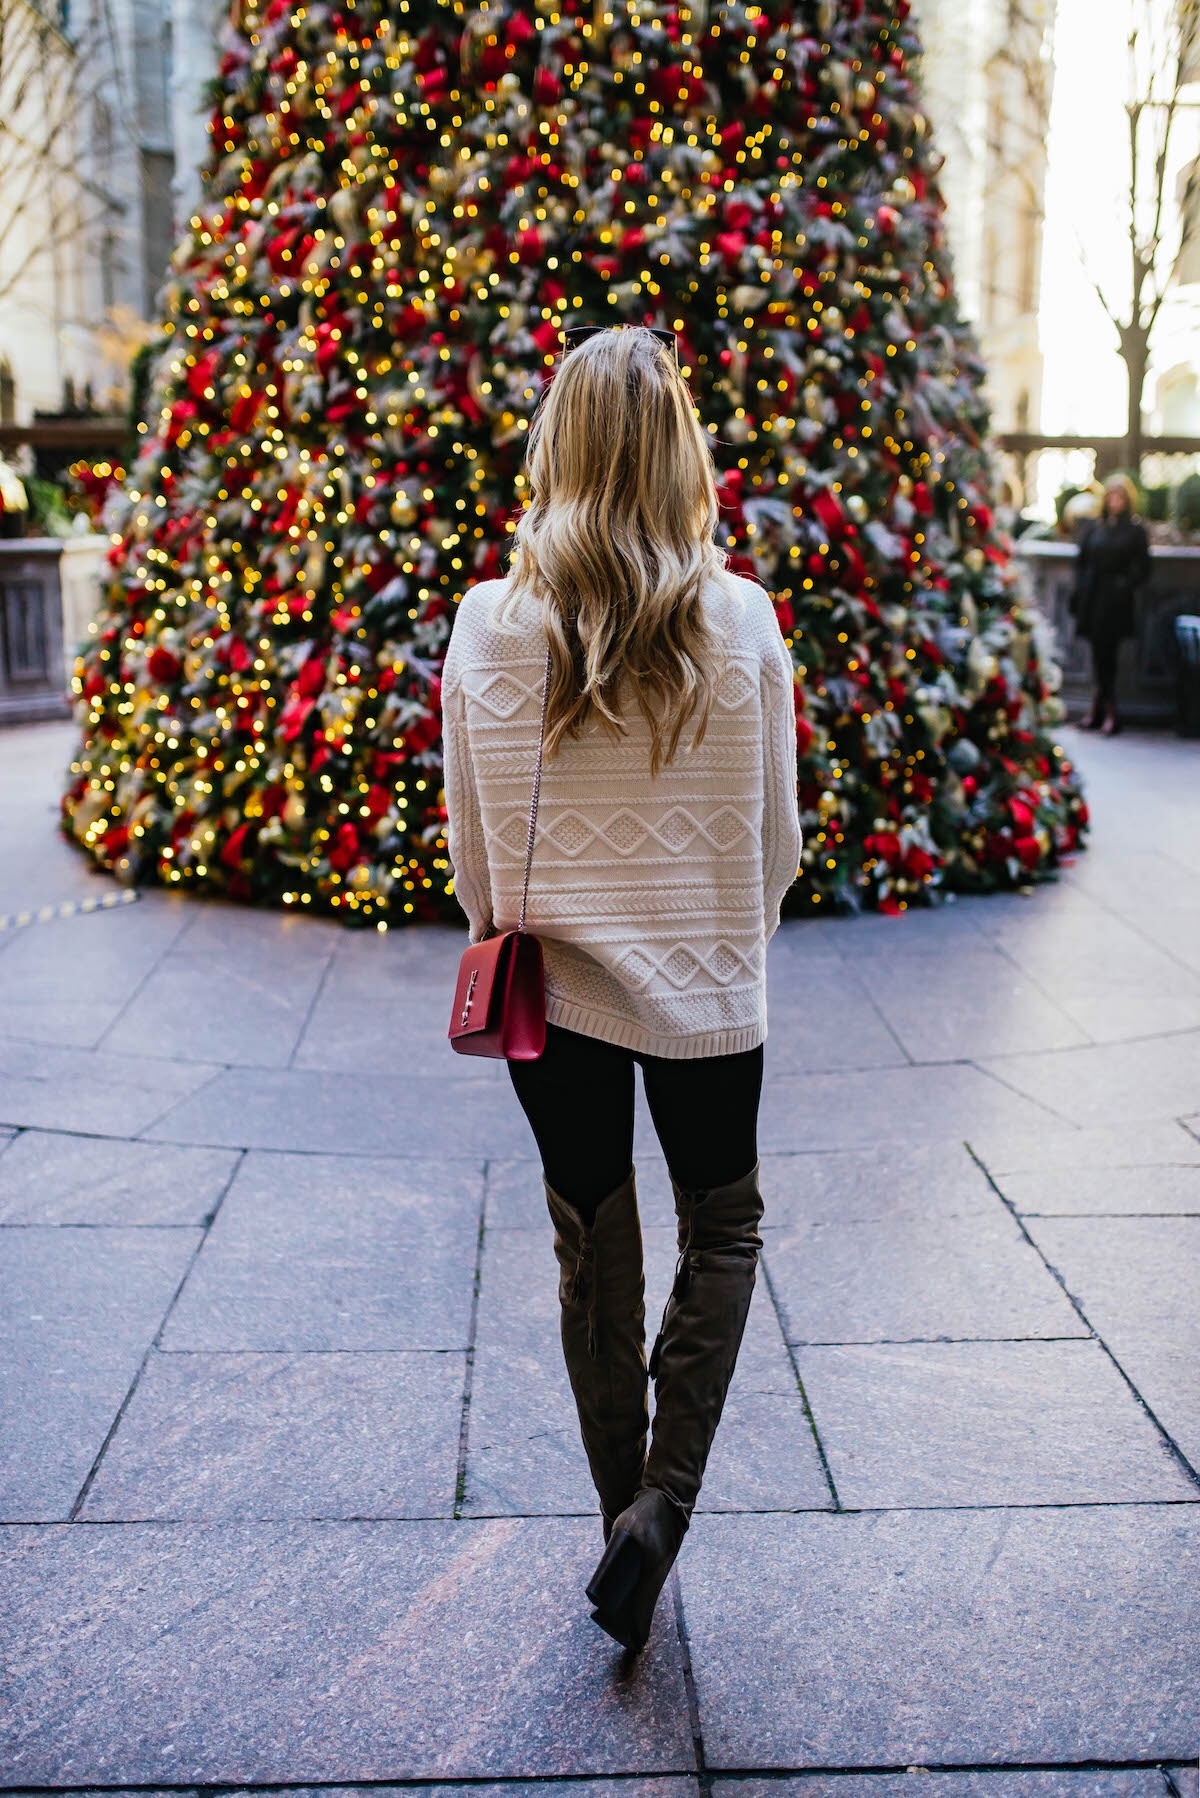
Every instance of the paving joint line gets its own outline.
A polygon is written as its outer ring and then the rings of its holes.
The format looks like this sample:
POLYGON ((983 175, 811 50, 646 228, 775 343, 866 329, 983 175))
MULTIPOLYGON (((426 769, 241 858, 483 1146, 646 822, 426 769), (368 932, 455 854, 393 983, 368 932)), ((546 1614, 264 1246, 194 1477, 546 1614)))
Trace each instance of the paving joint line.
POLYGON ((1056 1048, 1001 1051, 988 1058, 1001 1061, 1021 1059, 1030 1055, 1067 1055, 1096 1050, 1120 1048, 1166 1040, 1171 1040, 1200 1034, 1200 1024, 1191 1024, 1109 1039, 1090 1039, 1084 1043, 1069 1044, 1056 1048))
MULTIPOLYGON (((223 1150, 236 1155, 254 1154, 359 1160, 377 1160, 480 1166, 480 1155, 467 1153, 457 1155, 430 1150, 427 1154, 413 1155, 401 1150, 313 1149, 241 1143, 146 1138, 141 1132, 152 1128, 177 1105, 199 1095, 220 1073, 248 1071, 243 1064, 215 1064, 199 1062, 177 1062, 172 1065, 211 1066, 213 1074, 190 1093, 172 1099, 165 1111, 132 1134, 27 1124, 0 1119, 0 1129, 11 1129, 15 1135, 32 1134, 64 1137, 79 1141, 133 1143, 147 1142, 153 1147, 176 1147, 184 1149, 223 1150)), ((495 1158, 508 1163, 526 1158, 515 1156, 495 1158)), ((250 1071, 279 1072, 288 1070, 259 1069, 250 1071)))
POLYGON ((1054 1279, 1094 1340, 1098 1343, 1144 1412, 1159 1432, 1171 1454, 1196 1487, 1200 1490, 1200 1472, 1187 1457, 1129 1375, 1109 1345, 1092 1324, 1082 1305, 1071 1292, 1064 1277, 1050 1261, 1026 1227, 1023 1219, 969 1142, 965 1146, 1016 1224, 1022 1235, 1054 1279))
POLYGON ((476 1252, 466 1352, 452 1517, 454 1521, 462 1521, 466 1495, 470 1411, 472 1400, 478 1318, 481 1290, 491 1163, 490 1159, 483 1162, 481 1193, 476 1242, 476 1252))
POLYGON ((782 1312, 764 1248, 760 1253, 759 1264, 803 1409, 816 1449, 835 1513, 843 1508, 800 1371, 794 1347, 788 1340, 782 1312))
POLYGON ((172 952, 182 939, 186 938, 195 927, 196 919, 185 915, 179 921, 176 931, 138 981, 109 1023, 90 1046, 90 1052, 105 1052, 103 1046, 106 1040, 122 1021, 129 1009, 145 988, 162 963, 172 952))
POLYGON ((322 996, 337 953, 337 945, 331 948, 322 968, 321 974, 313 993, 284 1068, 290 1071, 295 1069, 295 1058, 311 1024, 314 1014, 322 996))
MULTIPOLYGON (((1063 1047, 1089 1047, 1100 1046, 1091 1034, 1042 983, 1041 979, 1019 962, 1011 950, 999 940, 994 940, 993 945, 994 952, 1003 957, 1018 976, 1029 983, 1045 1002, 1049 1005, 1070 1025, 1081 1033, 1086 1040, 1083 1044, 1067 1045, 1063 1047)), ((1008 1053, 1027 1053, 1030 1051, 1016 1051, 1008 1053)), ((1058 1049, 1051 1049, 1050 1053, 1057 1053, 1058 1049)))
POLYGON ((200 1228, 199 1239, 170 1298, 158 1325, 139 1362, 131 1382, 101 1443, 77 1496, 68 1513, 67 1522, 73 1524, 80 1522, 79 1514, 89 1496, 108 1449, 118 1430, 151 1356, 160 1342, 162 1335, 211 1231, 213 1225, 242 1165, 244 1154, 239 1154, 212 1208, 200 1228))
POLYGON ((117 1229, 126 1230, 183 1230, 203 1228, 203 1223, 133 1222, 96 1222, 77 1220, 46 1222, 0 1219, 0 1230, 93 1230, 97 1231, 117 1229))
MULTIPOLYGON (((130 1516, 119 1518, 74 1518, 75 1528, 115 1529, 154 1526, 182 1529, 207 1527, 210 1523, 249 1528, 273 1528, 298 1525, 371 1525, 514 1522, 543 1523, 563 1521, 594 1524, 594 1510, 544 1512, 479 1512, 457 1518, 448 1510, 438 1513, 342 1514, 221 1515, 210 1513, 175 1516, 130 1516)), ((936 1514, 957 1515, 1081 1511, 1107 1512, 1128 1509, 1193 1509, 1200 1501, 1192 1498, 1126 1499, 1098 1499, 979 1502, 968 1504, 841 1505, 836 1511, 830 1504, 780 1508, 696 1509, 694 1519, 727 1520, 738 1518, 846 1518, 936 1514)), ((6 1518, 0 1522, 0 1536, 12 1528, 61 1528, 64 1521, 61 1517, 6 1518)))
POLYGON ((681 1667, 695 1759, 695 1768, 700 1798, 712 1798, 714 1780, 707 1766, 699 1702, 695 1682, 679 1572, 677 1563, 671 1570, 671 1595, 681 1659, 681 1667))
MULTIPOLYGON (((1044 1101, 1033 1097, 1005 1079, 992 1067, 985 1065, 983 1061, 973 1059, 968 1064, 986 1078, 992 1079, 1002 1089, 1018 1098, 1024 1103, 1035 1107, 1057 1122, 1082 1131, 1085 1126, 1080 1126, 1044 1101)), ((1064 1054, 1077 1052, 1082 1048, 1090 1049, 1097 1046, 1089 1043, 1062 1050, 1046 1051, 1052 1054, 1064 1054)))
MULTIPOLYGON (((1081 887, 1076 890, 1085 891, 1090 901, 1106 914, 1139 937, 1159 954, 1165 957, 1183 971, 1194 976, 1197 970, 1184 960, 1173 950, 1166 948, 1147 932, 1143 926, 1126 914, 1118 910, 1108 901, 1081 887)), ((1194 880, 1195 874, 1194 870, 1179 862, 1167 852, 1158 851, 1168 860, 1194 880)))
MULTIPOLYGON (((1071 1772, 1160 1772, 1169 1785, 1171 1766, 1191 1766, 1193 1756, 1152 1759, 1047 1761, 1001 1761, 949 1763, 846 1765, 801 1764, 766 1768, 745 1767, 714 1770, 713 1777, 735 1781, 752 1779, 775 1782, 802 1776, 819 1777, 893 1776, 900 1774, 1071 1772)), ((65 1798, 92 1792, 115 1792, 193 1794, 197 1798, 234 1798, 235 1794, 283 1791, 338 1791, 421 1790, 443 1787, 448 1783, 444 1774, 400 1778, 324 1780, 273 1780, 269 1782, 217 1782, 176 1785, 168 1781, 104 1783, 96 1781, 74 1786, 50 1786, 27 1782, 0 1785, 0 1793, 60 1795, 65 1798)), ((583 1786, 601 1781, 614 1784, 690 1777, 678 1770, 611 1772, 575 1772, 454 1775, 454 1786, 490 1788, 565 1785, 583 1786)))
POLYGON ((917 1776, 959 1773, 994 1773, 1159 1772, 1169 1781, 1168 1767, 1191 1764, 1191 1759, 1167 1756, 1149 1760, 1126 1760, 1086 1758, 1062 1761, 994 1761, 967 1763, 927 1761, 919 1764, 887 1763, 864 1765, 816 1765, 804 1763, 788 1766, 721 1768, 719 1778, 734 1781, 748 1780, 773 1781, 804 1777, 873 1777, 912 1774, 917 1776))
POLYGON ((224 1143, 182 1143, 160 1144, 158 1140, 147 1137, 146 1132, 159 1126, 178 1106, 197 1098, 223 1074, 233 1070, 228 1064, 175 1063, 175 1065, 212 1066, 212 1072, 188 1093, 172 1096, 162 1109, 146 1121, 132 1137, 122 1137, 115 1140, 152 1142, 157 1146, 167 1146, 232 1149, 242 1157, 249 1152, 249 1146, 224 1143))
POLYGON ((860 1339, 801 1339, 789 1345, 798 1349, 811 1348, 874 1347, 893 1346, 960 1346, 972 1344, 1015 1343, 1077 1343, 1092 1342, 1092 1332, 1080 1332, 1072 1335, 1037 1336, 988 1336, 956 1337, 952 1336, 860 1339))
POLYGON ((861 991, 868 1004, 903 1058, 902 1065, 912 1067, 918 1065, 916 1058, 908 1048, 885 1014, 860 969, 854 968, 853 972, 858 980, 861 991))
POLYGON ((199 1356, 287 1355, 293 1357, 324 1356, 462 1356, 467 1352, 464 1345, 457 1344, 446 1346, 429 1346, 397 1347, 389 1345, 349 1347, 297 1347, 293 1346, 259 1347, 167 1348, 159 1350, 165 1356, 185 1357, 194 1355, 199 1356))
POLYGON ((1020 1217, 1050 1220, 1086 1220, 1164 1218, 1188 1218, 1200 1216, 1200 1211, 1133 1211, 1125 1210, 1101 1212, 1066 1212, 1062 1213, 1029 1211, 1019 1213, 1020 1217))

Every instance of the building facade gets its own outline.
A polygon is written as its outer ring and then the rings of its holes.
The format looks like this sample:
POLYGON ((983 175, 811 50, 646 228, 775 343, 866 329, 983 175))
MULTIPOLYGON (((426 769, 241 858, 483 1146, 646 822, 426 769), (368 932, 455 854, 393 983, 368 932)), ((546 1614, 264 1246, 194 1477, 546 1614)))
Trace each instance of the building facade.
POLYGON ((976 329, 987 366, 994 427, 998 432, 1039 429, 1042 375, 1038 323, 1046 168, 1046 145, 1053 82, 1052 43, 1054 0, 917 0, 915 9, 924 42, 922 85, 934 135, 945 160, 941 177, 961 307, 976 329))
POLYGON ((172 20, 165 0, 0 0, 0 399, 4 424, 28 424, 35 414, 122 408, 129 360, 152 317, 174 238, 173 187, 175 156, 171 98, 172 20))

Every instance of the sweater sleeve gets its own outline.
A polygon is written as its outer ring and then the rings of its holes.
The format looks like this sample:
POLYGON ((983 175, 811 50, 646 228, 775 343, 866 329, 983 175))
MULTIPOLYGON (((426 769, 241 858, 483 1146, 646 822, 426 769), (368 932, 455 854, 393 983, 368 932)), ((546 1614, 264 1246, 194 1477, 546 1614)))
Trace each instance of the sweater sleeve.
POLYGON ((479 942, 492 924, 493 907, 482 817, 470 754, 463 693, 449 658, 446 665, 451 677, 443 687, 444 782, 448 822, 447 834, 449 857, 454 870, 456 895, 468 918, 470 942, 479 942))
POLYGON ((765 648, 762 679, 764 743, 764 797, 762 831, 764 925, 767 941, 778 927, 781 902, 797 876, 802 848, 797 799, 797 743, 795 717, 794 673, 791 659, 771 613, 771 639, 765 648))

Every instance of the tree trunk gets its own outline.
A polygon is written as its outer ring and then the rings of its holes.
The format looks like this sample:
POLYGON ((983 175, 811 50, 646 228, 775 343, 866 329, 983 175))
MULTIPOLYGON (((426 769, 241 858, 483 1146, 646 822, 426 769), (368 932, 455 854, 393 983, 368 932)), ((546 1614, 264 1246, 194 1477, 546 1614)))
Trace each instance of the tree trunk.
POLYGON ((1128 393, 1124 418, 1124 464, 1134 476, 1142 465, 1142 393, 1146 384, 1146 371, 1150 365, 1150 334, 1135 325, 1124 325, 1121 335, 1121 356, 1128 381, 1128 393))
POLYGON ((1134 325, 1122 330, 1120 352, 1126 365, 1128 385, 1125 453, 1127 469, 1137 478, 1140 469, 1143 441, 1143 395, 1147 372, 1149 355, 1148 334, 1134 325))

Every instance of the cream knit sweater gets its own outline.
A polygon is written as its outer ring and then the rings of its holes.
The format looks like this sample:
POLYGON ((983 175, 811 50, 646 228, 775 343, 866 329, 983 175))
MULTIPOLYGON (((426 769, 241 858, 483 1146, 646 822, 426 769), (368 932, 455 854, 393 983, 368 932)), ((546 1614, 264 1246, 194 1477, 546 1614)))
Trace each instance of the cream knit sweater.
MULTIPOLYGON (((549 1022, 654 1056, 682 1059, 738 1052, 757 1046, 766 1035, 765 950, 800 857, 792 665, 766 593, 753 582, 730 576, 705 591, 706 614, 728 657, 704 741, 650 778, 648 728, 634 710, 620 739, 597 728, 563 743, 545 764, 526 925, 544 944, 549 1022)), ((495 615, 508 587, 499 580, 475 586, 460 603, 444 671, 443 698, 450 855, 472 939, 517 925, 547 643, 537 602, 523 598, 514 619, 502 626, 495 615)))

